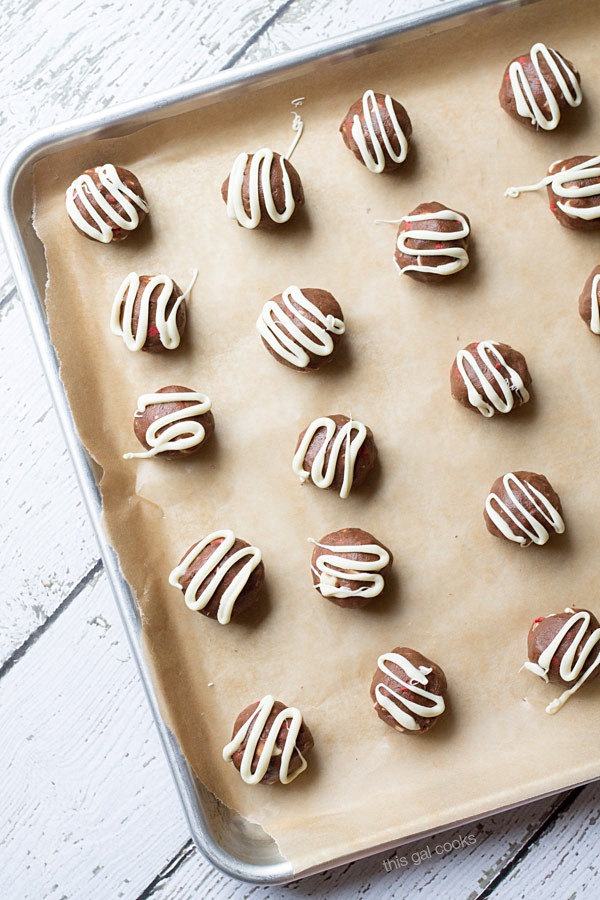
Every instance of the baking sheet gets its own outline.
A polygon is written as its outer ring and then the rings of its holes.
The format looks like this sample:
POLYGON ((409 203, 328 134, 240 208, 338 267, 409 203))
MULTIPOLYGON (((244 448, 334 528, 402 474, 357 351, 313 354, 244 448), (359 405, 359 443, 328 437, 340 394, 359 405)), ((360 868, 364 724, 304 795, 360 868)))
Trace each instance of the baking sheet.
POLYGON ((577 296, 598 255, 598 237, 568 232, 553 221, 543 194, 505 200, 504 187, 538 180, 554 158, 595 151, 592 124, 598 113, 597 63, 588 36, 595 4, 547 1, 541 6, 499 15, 488 22, 423 40, 220 103, 119 140, 100 142, 50 157, 36 166, 37 230, 45 245, 50 276, 46 308, 79 435, 105 473, 101 484, 107 528, 142 611, 145 644, 165 717, 199 777, 218 798, 266 828, 296 871, 599 775, 597 686, 592 685, 554 718, 543 713, 553 691, 520 671, 531 618, 573 604, 595 606, 595 520, 600 494, 594 474, 600 428, 592 416, 599 346, 577 317, 577 296), (190 612, 165 578, 191 542, 217 527, 229 527, 264 551, 267 595, 254 612, 226 628, 190 612), (269 145, 283 153, 291 140, 290 100, 305 95, 305 133, 293 159, 306 189, 307 207, 291 224, 270 234, 249 233, 227 220, 219 188, 238 152, 269 145), (307 772, 288 787, 248 788, 220 757, 239 709, 268 692, 301 707, 317 741, 307 772), (263 301, 292 283, 329 289, 341 302, 348 325, 346 349, 330 367, 311 377, 287 370, 267 355, 253 326, 263 301), (157 357, 130 354, 108 328, 112 298, 126 272, 168 271, 181 285, 195 266, 201 271, 192 299, 185 350, 157 357), (511 121, 496 105, 499 82, 506 63, 540 38, 575 60, 583 74, 585 104, 554 134, 537 136, 511 121), (449 711, 430 735, 412 739, 387 729, 371 710, 368 689, 378 655, 400 644, 413 646, 443 665, 450 687, 449 711), (396 218, 432 198, 467 212, 473 226, 472 263, 460 276, 438 288, 400 279, 392 265, 395 227, 374 224, 375 218, 396 218), (297 433, 318 414, 348 413, 372 426, 380 452, 379 472, 347 501, 294 479, 291 463, 297 433), (394 551, 394 576, 384 598, 365 610, 342 610, 327 603, 311 588, 309 538, 350 524, 370 530, 394 551), (63 189, 82 169, 108 160, 132 168, 141 179, 151 206, 150 219, 125 244, 105 247, 81 239, 64 217, 63 189), (216 440, 190 461, 122 460, 121 453, 136 448, 131 422, 138 395, 177 382, 210 394, 216 421, 216 440), (510 418, 487 421, 459 407, 449 396, 448 371, 456 351, 470 341, 490 337, 508 342, 526 354, 534 381, 534 401, 510 418), (562 497, 568 534, 544 548, 521 551, 486 534, 482 505, 495 476, 520 467, 545 473, 562 497), (351 102, 368 86, 397 95, 412 116, 415 138, 412 157, 395 176, 376 177, 361 168, 336 131, 351 102))

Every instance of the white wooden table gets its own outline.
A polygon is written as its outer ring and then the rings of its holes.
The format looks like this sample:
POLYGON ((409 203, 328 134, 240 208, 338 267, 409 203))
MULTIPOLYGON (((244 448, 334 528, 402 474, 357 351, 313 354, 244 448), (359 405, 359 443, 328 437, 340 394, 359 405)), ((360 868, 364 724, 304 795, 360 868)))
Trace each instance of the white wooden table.
MULTIPOLYGON (((496 900, 598 897, 596 833, 600 783, 572 791, 397 850, 409 863, 396 870, 392 851, 285 887, 267 888, 245 886, 215 871, 193 847, 114 605, 4 253, 0 247, 0 399, 3 429, 0 451, 1 516, 0 523, 0 769, 0 899, 200 897, 222 898, 271 897, 492 898, 496 900), (422 850, 471 833, 475 844, 416 864, 422 850)), ((236 65, 369 25, 444 0, 103 0, 97 4, 71 0, 4 0, 0 3, 1 79, 0 123, 5 150, 36 129, 236 65)))

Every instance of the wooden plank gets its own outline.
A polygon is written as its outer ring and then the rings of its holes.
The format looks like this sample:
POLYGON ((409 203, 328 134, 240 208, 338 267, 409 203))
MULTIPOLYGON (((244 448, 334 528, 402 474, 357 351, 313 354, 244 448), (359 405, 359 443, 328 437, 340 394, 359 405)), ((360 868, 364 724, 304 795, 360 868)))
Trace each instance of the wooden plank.
MULTIPOLYGON (((1 68, 4 100, 0 109, 0 125, 4 148, 10 148, 35 131, 113 105, 156 92, 216 71, 229 63, 239 49, 288 3, 283 0, 228 0, 222 3, 170 3, 166 0, 146 0, 142 5, 125 1, 91 5, 75 0, 32 0, 25 6, 16 0, 3 3, 0 19, 0 44, 3 48, 1 68)), ((0 299, 13 283, 4 247, 0 241, 0 299)))
POLYGON ((0 392, 6 439, 0 443, 0 475, 3 514, 0 518, 0 568, 2 584, 2 616, 0 620, 0 667, 60 605, 98 558, 98 549, 82 500, 23 311, 15 296, 0 308, 0 392))
POLYGON ((0 768, 3 773, 2 802, 2 839, 0 843, 0 896, 5 900, 39 900, 44 897, 99 898, 136 898, 188 838, 187 828, 114 603, 104 576, 99 574, 3 679, 0 711, 0 768))
POLYGON ((384 23, 398 17, 443 4, 443 0, 434 3, 430 0, 373 0, 361 3, 327 3, 322 0, 304 0, 293 4, 279 15, 269 28, 259 35, 239 60, 243 63, 255 61, 339 35, 348 34, 359 29, 384 23))
POLYGON ((567 804, 533 843, 520 855, 515 865, 501 873, 492 886, 493 890, 490 896, 497 900, 525 900, 533 896, 541 900, 553 898, 578 898, 597 897, 600 892, 598 885, 598 810, 600 806, 600 782, 587 787, 577 795, 572 804, 567 804))
POLYGON ((403 900, 420 895, 423 885, 427 885, 427 897, 475 898, 514 855, 522 844, 550 817, 562 800, 560 796, 510 811, 409 844, 394 851, 381 854, 301 880, 293 886, 258 889, 239 884, 216 870, 207 869, 206 863, 188 847, 183 849, 164 877, 143 895, 144 899, 166 897, 170 900, 183 900, 201 894, 215 900, 244 900, 255 893, 260 897, 263 892, 272 900, 286 900, 295 892, 304 897, 335 897, 344 900, 367 895, 374 900, 403 900))

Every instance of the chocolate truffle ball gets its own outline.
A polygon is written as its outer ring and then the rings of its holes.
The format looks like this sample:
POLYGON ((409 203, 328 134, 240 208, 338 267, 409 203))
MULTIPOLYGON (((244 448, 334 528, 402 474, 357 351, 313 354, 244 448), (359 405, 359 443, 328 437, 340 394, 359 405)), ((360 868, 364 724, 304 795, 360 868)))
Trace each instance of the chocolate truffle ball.
POLYGON ((579 298, 579 312, 581 317, 593 334, 600 335, 600 265, 598 265, 592 271, 588 277, 579 298))
POLYGON ((211 401, 206 395, 195 392, 190 388, 178 385, 171 385, 159 389, 156 393, 139 396, 133 423, 135 435, 145 448, 144 452, 124 454, 124 459, 156 457, 171 460, 192 455, 214 432, 214 420, 211 410, 211 401))
POLYGON ((187 318, 186 309, 186 300, 189 290, 184 294, 176 283, 168 275, 157 275, 153 276, 130 273, 121 284, 114 299, 111 316, 111 333, 121 336, 127 348, 133 351, 140 350, 153 353, 176 349, 185 330, 187 318))
POLYGON ((347 498, 353 486, 359 487, 366 479, 376 461, 377 451, 371 430, 362 423, 343 415, 333 415, 315 419, 299 436, 292 465, 293 471, 303 482, 310 481, 319 488, 328 488, 338 491, 343 499, 347 498))
POLYGON ((565 110, 571 107, 577 107, 582 103, 581 80, 579 73, 572 63, 556 51, 542 43, 535 43, 527 54, 517 57, 510 63, 505 71, 499 95, 500 105, 512 118, 529 127, 539 130, 554 130, 558 125, 565 110))
POLYGON ((489 418, 498 413, 506 414, 526 403, 530 397, 531 378, 524 356, 505 343, 487 340, 470 344, 458 353, 451 370, 451 396, 464 406, 489 418))
POLYGON ((307 768, 306 756, 314 745, 313 737, 298 708, 291 708, 269 695, 248 706, 240 713, 235 722, 231 742, 224 747, 223 760, 232 762, 246 784, 259 784, 290 783, 307 768))
POLYGON ((576 156, 571 158, 557 161, 549 167, 547 188, 551 210, 561 225, 574 230, 598 230, 600 226, 600 156, 576 156))
POLYGON ((430 730, 444 711, 447 692, 447 682, 445 674, 439 666, 417 651, 406 647, 397 647, 391 652, 382 654, 378 660, 378 667, 371 684, 370 693, 376 713, 382 721, 397 731, 409 734, 419 734, 430 730))
POLYGON ((575 691, 579 689, 585 682, 595 677, 600 670, 600 624, 594 614, 585 609, 567 608, 564 612, 536 618, 531 627, 528 637, 528 660, 523 667, 539 676, 545 681, 560 684, 568 689, 561 696, 552 701, 546 709, 549 714, 557 712, 575 691))
POLYGON ((411 213, 401 218, 397 237, 394 261, 400 273, 425 283, 443 282, 447 276, 453 275, 465 268, 470 263, 467 250, 470 231, 469 219, 462 213, 452 210, 437 202, 421 203, 411 213))
POLYGON ((531 544, 542 545, 546 543, 552 534, 562 534, 565 530, 560 499, 544 475, 524 471, 508 472, 495 480, 485 503, 484 516, 488 531, 495 536, 502 537, 523 547, 527 547, 531 544))
POLYGON ((370 171, 377 174, 397 169, 404 161, 408 153, 412 127, 410 119, 404 107, 389 95, 367 90, 362 97, 353 103, 342 122, 339 129, 345 144, 370 171))
POLYGON ((357 528, 345 528, 326 535, 314 543, 311 565, 313 584, 322 596, 338 606, 345 608, 360 608, 365 606, 381 594, 385 586, 384 576, 390 571, 393 560, 392 553, 370 533, 357 528))
POLYGON ((135 175, 127 169, 109 164, 87 170, 72 183, 66 192, 66 210, 73 224, 79 233, 88 238, 104 243, 123 240, 144 221, 149 209, 141 184, 135 175))
POLYGON ((238 538, 228 529, 222 529, 209 534, 190 548, 169 576, 169 583, 183 592, 186 605, 191 610, 198 611, 222 624, 228 624, 232 618, 244 612, 256 602, 264 584, 264 568, 261 551, 238 538))
POLYGON ((304 193, 299 174, 289 160, 277 153, 268 149, 262 149, 251 155, 242 152, 236 159, 230 174, 223 184, 221 191, 223 199, 227 205, 227 215, 247 229, 262 228, 269 228, 289 221, 295 210, 304 204, 304 193))
POLYGON ((302 371, 312 371, 318 369, 334 357, 345 332, 345 325, 341 308, 331 293, 321 289, 292 286, 265 303, 256 325, 265 347, 273 357, 286 366, 302 371))

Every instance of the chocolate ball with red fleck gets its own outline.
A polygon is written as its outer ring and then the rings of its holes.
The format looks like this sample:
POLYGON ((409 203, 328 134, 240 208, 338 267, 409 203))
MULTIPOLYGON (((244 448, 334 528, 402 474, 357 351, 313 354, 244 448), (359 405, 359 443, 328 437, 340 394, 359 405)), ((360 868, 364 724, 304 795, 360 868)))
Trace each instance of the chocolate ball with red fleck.
POLYGON ((565 529, 562 506, 560 498, 546 477, 542 474, 521 470, 516 470, 499 477, 493 482, 484 507, 484 519, 488 532, 498 538, 516 543, 525 548, 532 544, 543 545, 555 534, 562 534, 565 529), (503 524, 503 528, 497 524, 497 519, 503 524))
MULTIPOLYGON (((273 754, 264 775, 259 783, 264 784, 273 784, 280 781, 281 761, 289 729, 289 721, 285 719, 276 736, 275 746, 279 752, 273 754)), ((300 768, 303 764, 303 759, 314 746, 314 740, 311 732, 306 723, 302 721, 288 767, 288 775, 300 768)), ((256 770, 270 732, 275 720, 279 714, 288 708, 283 702, 275 700, 271 712, 262 731, 255 750, 251 766, 252 774, 256 770)), ((238 716, 233 727, 232 739, 255 713, 260 701, 248 705, 238 716)), ((248 740, 247 735, 240 747, 232 756, 232 762, 239 772, 248 740)))
MULTIPOLYGON (((147 336, 140 350, 151 353, 159 353, 168 350, 162 342, 156 319, 157 319, 158 300, 164 289, 164 281, 154 287, 149 299, 147 336)), ((139 278, 139 284, 133 305, 131 320, 131 330, 135 339, 138 333, 140 314, 142 307, 142 298, 147 285, 156 276, 142 275, 139 278)), ((179 303, 175 319, 177 330, 181 339, 185 331, 187 322, 186 299, 179 303)), ((178 300, 182 295, 180 287, 173 281, 173 288, 166 305, 163 318, 168 319, 178 300)), ((123 327, 123 316, 127 291, 125 291, 122 298, 120 322, 121 328, 123 327)))
MULTIPOLYGON (((524 115, 517 111, 517 105, 510 76, 510 68, 516 62, 522 66, 523 73, 519 78, 519 84, 526 83, 525 96, 528 88, 536 105, 541 111, 544 118, 548 121, 552 118, 548 98, 530 52, 513 59, 508 65, 504 73, 499 93, 500 106, 515 120, 526 127, 541 130, 533 114, 529 112, 531 104, 527 102, 528 113, 524 115)), ((570 106, 556 77, 543 55, 539 53, 538 58, 541 73, 548 90, 555 100, 559 112, 557 126, 562 116, 570 106)), ((569 71, 581 84, 581 77, 578 71, 570 61, 556 50, 547 48, 562 74, 566 84, 571 86, 569 71)))
MULTIPOLYGON (((147 440, 147 432, 150 426, 157 420, 175 413, 180 413, 196 404, 196 400, 167 400, 163 403, 154 403, 147 405, 142 413, 136 412, 133 422, 135 435, 146 450, 150 450, 151 446, 147 440)), ((157 456, 162 459, 171 460, 189 456, 197 452, 213 434, 215 426, 213 414, 209 409, 207 412, 191 416, 181 421, 198 422, 204 429, 204 436, 200 442, 187 448, 161 451, 157 456)), ((165 394, 196 393, 190 388, 179 385, 171 385, 158 389, 155 394, 165 394)), ((171 425, 167 424, 162 428, 158 429, 157 436, 171 425)), ((186 433, 182 430, 178 437, 180 439, 185 437, 186 433)))
POLYGON ((532 380, 525 358, 521 353, 503 342, 494 342, 494 347, 503 359, 502 363, 492 353, 484 353, 483 358, 478 351, 481 342, 474 342, 467 345, 463 351, 473 356, 481 372, 481 377, 475 373, 468 357, 464 361, 466 381, 457 365, 456 357, 450 371, 451 396, 463 406, 480 415, 479 408, 470 401, 468 383, 486 405, 491 403, 482 383, 502 400, 496 378, 490 367, 491 365, 510 387, 513 400, 512 410, 517 409, 526 402, 522 393, 516 388, 507 367, 518 373, 528 396, 530 392, 532 380))
POLYGON ((315 543, 311 561, 311 571, 313 584, 320 594, 332 603, 342 608, 355 609, 364 608, 385 590, 385 583, 381 584, 376 593, 372 592, 373 582, 367 579, 375 574, 384 581, 390 571, 393 563, 393 553, 370 533, 358 528, 343 528, 328 534, 315 543), (365 550, 366 547, 375 547, 387 554, 388 560, 384 566, 381 561, 378 568, 372 568, 374 564, 381 560, 381 556, 365 550), (322 557, 326 557, 324 569, 319 563, 322 557), (365 596, 365 591, 369 591, 370 596, 365 596))
MULTIPOLYGON (((231 619, 240 615, 253 606, 258 600, 264 585, 265 577, 264 563, 261 561, 256 568, 252 571, 238 594, 231 611, 231 619)), ((248 556, 244 556, 231 566, 220 580, 208 604, 197 611, 212 619, 217 619, 220 605, 223 596, 240 572, 248 563, 248 556)), ((223 542, 223 538, 217 538, 208 544, 192 562, 179 580, 184 595, 197 573, 212 557, 219 545, 223 542)), ((225 565, 229 559, 241 550, 251 547, 248 543, 236 537, 233 545, 220 562, 219 567, 225 565)), ((211 570, 207 576, 196 588, 195 598, 199 597, 211 584, 215 576, 215 571, 211 570)), ((197 545, 197 541, 184 554, 178 565, 190 554, 197 545)))
MULTIPOLYGON (((289 160, 284 158, 278 153, 273 151, 273 159, 270 169, 270 189, 277 214, 282 214, 286 208, 286 202, 284 178, 282 169, 285 168, 291 185, 291 192, 295 205, 294 213, 304 205, 305 200, 303 186, 298 172, 289 160)), ((262 181, 265 162, 263 159, 259 165, 258 188, 258 195, 260 211, 260 219, 256 227, 263 229, 269 229, 277 227, 280 223, 271 218, 265 200, 262 181)), ((243 208, 246 216, 251 217, 251 194, 250 175, 254 154, 250 154, 245 165, 241 194, 243 208)), ((227 203, 229 198, 230 176, 222 183, 221 193, 223 201, 227 203)))
MULTIPOLYGON (((562 197, 554 191, 552 180, 547 186, 550 210, 561 225, 572 230, 591 231, 600 231, 600 166, 594 166, 590 171, 595 170, 596 174, 589 177, 581 176, 585 171, 575 172, 573 178, 562 182, 562 187, 568 189, 586 189, 586 195, 578 197, 562 197), (592 218, 582 218, 580 214, 575 214, 577 210, 587 211, 583 214, 592 218)), ((548 169, 549 176, 572 169, 596 157, 584 155, 556 161, 548 169)))
MULTIPOLYGON (((576 665, 594 631, 600 628, 600 623, 594 614, 587 610, 574 607, 569 610, 536 618, 531 625, 527 641, 529 661, 538 665, 540 657, 575 613, 584 612, 588 613, 590 620, 580 640, 579 635, 583 620, 575 621, 565 634, 551 658, 547 673, 548 681, 568 687, 573 686, 574 680, 564 679, 559 671, 565 655, 576 645, 573 661, 568 665, 571 671, 576 665)), ((600 653, 600 640, 591 651, 581 670, 581 676, 593 666, 600 653)), ((589 675, 590 680, 600 673, 600 666, 589 675)))
MULTIPOLYGON (((124 219, 129 219, 128 214, 109 189, 102 184, 96 167, 83 171, 83 175, 89 176, 105 201, 111 205, 115 212, 124 219)), ((98 203, 92 194, 88 193, 87 198, 89 203, 103 221, 110 225, 112 230, 112 242, 118 242, 125 240, 132 232, 119 227, 98 203)), ((136 196, 146 202, 146 198, 141 183, 135 174, 126 168, 115 166, 116 171, 123 184, 136 196)), ((76 207, 85 221, 95 229, 99 228, 80 198, 76 197, 74 201, 76 207)), ((147 212, 137 204, 135 205, 138 217, 137 229, 146 218, 147 212)), ((90 240, 96 240, 79 228, 71 218, 72 223, 78 232, 90 240)))
MULTIPOLYGON (((386 102, 386 95, 378 92, 373 92, 379 118, 383 127, 383 135, 377 115, 372 116, 372 124, 376 139, 381 149, 383 165, 382 171, 389 172, 397 169, 403 164, 392 158, 385 144, 384 135, 391 146, 396 156, 400 156, 400 142, 386 102)), ((352 104, 342 122, 339 129, 345 144, 362 164, 367 165, 354 136, 355 119, 362 131, 368 154, 374 162, 376 157, 371 132, 364 111, 363 96, 352 104)), ((410 140, 412 133, 412 124, 409 116, 403 105, 394 98, 390 98, 392 108, 400 129, 406 139, 408 147, 407 154, 410 147, 410 140)))
MULTIPOLYGON (((371 429, 366 425, 366 435, 356 457, 351 485, 352 489, 360 486, 364 483, 375 464, 377 457, 377 449, 371 429)), ((326 440, 327 434, 325 426, 317 429, 310 442, 305 454, 303 470, 311 474, 313 465, 326 440)), ((347 442, 344 442, 337 457, 333 482, 328 486, 330 490, 340 491, 344 483, 347 442)), ((344 426, 352 420, 347 416, 340 414, 326 416, 336 425, 336 430, 328 444, 322 469, 326 471, 329 465, 332 447, 337 435, 344 426)), ((295 452, 297 452, 308 429, 304 429, 299 436, 296 445, 295 452)), ((308 480, 312 482, 312 475, 308 480)))
MULTIPOLYGON (((387 660, 386 667, 392 674, 387 673, 378 668, 373 677, 370 689, 370 694, 374 709, 380 719, 396 731, 412 735, 425 733, 434 727, 443 713, 432 716, 420 715, 403 702, 428 707, 434 707, 436 702, 410 690, 411 678, 401 664, 392 660, 387 660), (417 727, 413 729, 407 728, 398 722, 380 702, 377 694, 378 688, 383 697, 390 699, 395 706, 412 716, 417 727), (400 699, 395 698, 394 694, 398 695, 400 699)), ((446 676, 440 666, 416 650, 405 647, 396 647, 390 654, 397 654, 417 668, 427 669, 427 684, 418 684, 418 687, 443 699, 445 705, 448 689, 446 676)))
POLYGON ((311 372, 316 371, 334 359, 344 339, 344 316, 339 303, 330 292, 319 288, 289 288, 268 300, 259 318, 261 340, 265 348, 277 361, 285 366, 300 372, 311 372), (323 319, 327 322, 325 326, 327 335, 333 345, 330 353, 326 355, 317 353, 313 348, 318 346, 312 326, 323 327, 323 319), (320 315, 319 319, 311 309, 298 302, 304 298, 320 315), (292 347, 292 354, 298 364, 285 357, 284 353, 290 354, 290 343, 292 347), (265 339, 265 333, 272 339, 272 343, 265 339), (307 361, 300 359, 304 353, 307 361))
MULTIPOLYGON (((438 253, 445 248, 458 248, 467 254, 470 232, 470 221, 466 215, 451 209, 436 201, 420 204, 408 214, 407 219, 417 216, 425 216, 417 221, 402 221, 398 229, 394 259, 395 264, 401 274, 405 274, 415 280, 428 284, 443 283, 451 279, 450 275, 434 271, 442 266, 454 264, 456 260, 455 256, 435 255, 427 252, 434 250, 438 253), (463 229, 458 215, 464 218, 467 228, 467 236, 460 238, 448 236, 463 229), (411 237, 411 232, 430 231, 436 235, 435 239, 411 237), (440 212, 453 214, 455 218, 440 218, 432 214, 440 212), (400 238, 405 238, 406 248, 419 253, 407 253, 400 245, 400 238), (434 269, 432 272, 411 268, 416 265, 434 269), (431 212, 431 218, 426 217, 431 212)), ((468 258, 459 271, 468 264, 468 258)))

